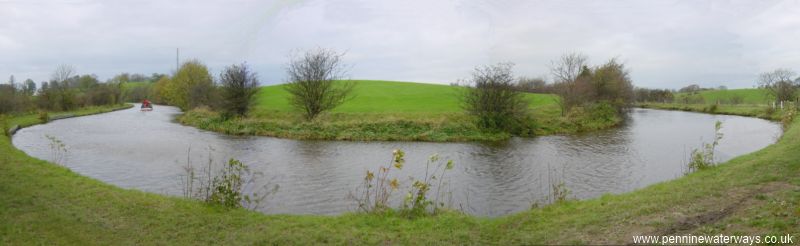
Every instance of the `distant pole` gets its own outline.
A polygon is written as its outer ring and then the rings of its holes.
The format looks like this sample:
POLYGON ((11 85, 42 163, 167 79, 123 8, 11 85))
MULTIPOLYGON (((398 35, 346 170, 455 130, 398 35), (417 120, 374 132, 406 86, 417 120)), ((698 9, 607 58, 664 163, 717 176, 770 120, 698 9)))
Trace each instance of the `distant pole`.
POLYGON ((176 73, 177 75, 177 71, 179 70, 179 48, 176 48, 176 73))

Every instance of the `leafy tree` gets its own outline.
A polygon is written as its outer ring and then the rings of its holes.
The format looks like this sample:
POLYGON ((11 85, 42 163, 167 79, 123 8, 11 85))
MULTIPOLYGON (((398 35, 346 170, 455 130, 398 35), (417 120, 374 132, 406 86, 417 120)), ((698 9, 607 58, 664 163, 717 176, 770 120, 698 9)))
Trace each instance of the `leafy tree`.
POLYGON ((608 102, 619 109, 626 108, 630 106, 634 99, 633 86, 630 78, 624 64, 617 62, 616 59, 611 59, 606 63, 596 68, 593 73, 592 82, 595 92, 595 100, 608 102))
POLYGON ((190 60, 182 65, 174 77, 167 82, 162 89, 161 94, 169 104, 177 106, 183 110, 188 110, 201 105, 213 106, 214 95, 215 91, 212 77, 209 73, 207 67, 198 60, 190 60))
POLYGON ((250 70, 246 63, 239 65, 233 65, 226 68, 220 75, 222 102, 222 108, 226 116, 236 115, 241 116, 245 115, 249 110, 253 96, 257 92, 259 83, 257 79, 257 74, 251 71, 250 70))
POLYGON ((84 92, 89 90, 96 86, 100 83, 96 75, 83 75, 78 77, 77 81, 76 86, 80 91, 84 92))
POLYGON ((285 88, 290 93, 290 102, 294 107, 303 111, 306 119, 311 120, 321 113, 332 109, 344 103, 349 97, 355 84, 343 82, 333 83, 343 78, 345 73, 344 66, 342 62, 343 53, 338 53, 332 50, 320 49, 315 50, 308 51, 302 56, 291 59, 286 69, 288 82, 285 88))
POLYGON ((162 76, 157 81, 150 92, 150 97, 153 102, 160 103, 167 103, 166 96, 167 92, 166 91, 167 86, 170 82, 170 80, 171 80, 169 76, 162 76))

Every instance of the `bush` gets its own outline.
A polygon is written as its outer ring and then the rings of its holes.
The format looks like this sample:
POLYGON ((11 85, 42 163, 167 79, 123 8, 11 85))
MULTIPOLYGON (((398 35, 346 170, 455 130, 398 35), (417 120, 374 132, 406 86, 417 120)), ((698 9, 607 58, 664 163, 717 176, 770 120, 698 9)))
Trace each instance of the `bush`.
POLYGON ((224 116, 228 117, 233 115, 242 116, 247 113, 251 105, 252 99, 258 89, 258 81, 255 73, 250 71, 246 63, 239 65, 233 65, 225 69, 220 75, 222 102, 221 106, 224 112, 224 116))
POLYGON ((691 154, 689 163, 688 164, 688 173, 709 168, 716 164, 715 155, 715 149, 721 139, 723 135, 720 131, 722 124, 719 120, 715 124, 715 135, 713 143, 705 143, 702 148, 698 149, 694 149, 691 154))
MULTIPOLYGON (((453 169, 454 165, 454 161, 450 160, 445 162, 439 161, 439 156, 435 154, 430 157, 426 164, 425 175, 422 179, 412 179, 412 185, 403 202, 402 212, 407 217, 413 218, 430 214, 435 214, 447 206, 443 199, 445 194, 442 193, 442 188, 449 184, 443 183, 447 171, 453 169), (433 191, 433 187, 437 188, 435 193, 432 197, 430 196, 433 191)), ((444 192, 448 192, 446 189, 444 192)))
POLYGON ((41 123, 45 123, 49 122, 50 118, 48 112, 43 110, 38 112, 38 119, 39 119, 41 123))
POLYGON ((717 112, 718 108, 718 105, 717 104, 713 104, 709 106, 708 105, 707 112, 713 113, 717 112))
POLYGON ((776 112, 776 109, 774 108, 771 105, 767 106, 764 110, 764 114, 768 117, 772 115, 776 112))
MULTIPOLYGON (((207 165, 202 171, 200 176, 197 175, 196 170, 189 159, 184 169, 186 175, 181 180, 184 197, 188 198, 201 200, 208 203, 222 206, 228 208, 235 208, 244 207, 250 209, 256 209, 260 206, 262 201, 278 190, 279 186, 275 185, 270 189, 268 189, 269 184, 253 189, 251 186, 255 183, 258 178, 264 175, 259 172, 251 172, 247 165, 235 159, 230 159, 215 175, 212 169, 213 159, 210 152, 207 165), (255 190, 250 194, 246 194, 245 190, 255 190)), ((190 154, 191 150, 187 154, 187 159, 190 154)))
MULTIPOLYGON (((411 178, 411 186, 406 194, 399 212, 404 216, 411 218, 435 214, 447 206, 444 201, 447 185, 445 178, 447 171, 453 169, 454 165, 453 160, 440 161, 439 156, 435 154, 430 156, 426 164, 426 175, 421 179, 411 178)), ((390 176, 391 171, 395 169, 401 170, 405 163, 403 150, 394 150, 389 165, 385 166, 379 166, 377 172, 367 171, 361 189, 356 192, 361 193, 358 197, 352 196, 357 201, 359 210, 368 213, 383 213, 392 211, 389 201, 394 191, 399 190, 401 185, 399 180, 390 176)))
POLYGON ((606 102, 599 102, 601 103, 596 103, 589 106, 589 110, 590 114, 593 119, 601 119, 605 121, 612 121, 616 119, 618 113, 616 108, 610 104, 606 102))
POLYGON ((517 131, 525 125, 523 121, 529 119, 528 110, 528 103, 523 94, 515 89, 514 76, 512 72, 513 63, 500 63, 495 65, 480 67, 476 68, 473 73, 471 83, 475 86, 468 89, 462 98, 464 107, 468 113, 476 117, 478 126, 488 129, 510 131, 517 131))

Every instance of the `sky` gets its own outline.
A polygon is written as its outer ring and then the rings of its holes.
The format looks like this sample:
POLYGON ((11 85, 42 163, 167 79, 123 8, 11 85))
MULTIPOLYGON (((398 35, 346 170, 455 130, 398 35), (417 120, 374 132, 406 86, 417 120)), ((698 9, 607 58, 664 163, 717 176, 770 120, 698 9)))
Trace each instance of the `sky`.
POLYGON ((467 79, 476 66, 512 61, 516 75, 551 78, 549 71, 550 62, 565 53, 578 52, 588 55, 591 64, 599 65, 614 57, 625 63, 635 84, 640 87, 676 89, 692 83, 707 87, 752 88, 759 73, 785 67, 800 72, 800 1, 610 1, 460 0, 344 1, 167 1, 129 0, 107 1, 81 0, 50 1, 32 0, 0 0, 0 82, 12 75, 19 81, 30 78, 38 82, 48 80, 58 64, 70 64, 81 74, 96 74, 102 81, 120 73, 173 73, 176 65, 176 48, 180 49, 180 60, 197 59, 206 64, 215 76, 228 65, 245 62, 258 72, 261 83, 265 85, 285 82, 285 66, 291 56, 314 48, 325 48, 343 52, 349 78, 409 81, 445 84, 467 79))

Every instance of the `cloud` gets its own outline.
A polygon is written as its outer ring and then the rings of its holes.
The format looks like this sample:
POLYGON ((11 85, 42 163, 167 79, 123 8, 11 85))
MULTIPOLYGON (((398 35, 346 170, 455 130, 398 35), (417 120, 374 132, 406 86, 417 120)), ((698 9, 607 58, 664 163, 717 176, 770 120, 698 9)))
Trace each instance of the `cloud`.
POLYGON ((79 73, 94 73, 105 79, 122 72, 143 73, 170 73, 175 68, 175 49, 180 47, 182 59, 195 58, 205 62, 215 74, 227 65, 246 61, 258 71, 264 85, 283 82, 283 67, 290 53, 318 47, 331 48, 347 52, 345 60, 352 65, 351 78, 399 80, 444 83, 466 78, 474 66, 507 61, 516 63, 517 74, 530 76, 547 75, 549 61, 565 52, 578 51, 587 54, 595 65, 615 57, 627 63, 636 85, 650 87, 677 88, 693 82, 706 86, 752 87, 757 73, 780 67, 800 69, 800 50, 796 49, 796 40, 800 40, 800 2, 794 1, 505 1, 355 1, 102 1, 87 0, 83 1, 0 1, 0 15, 5 19, 0 24, 0 76, 14 75, 20 80, 28 77, 42 82, 59 63, 75 64, 79 73))

